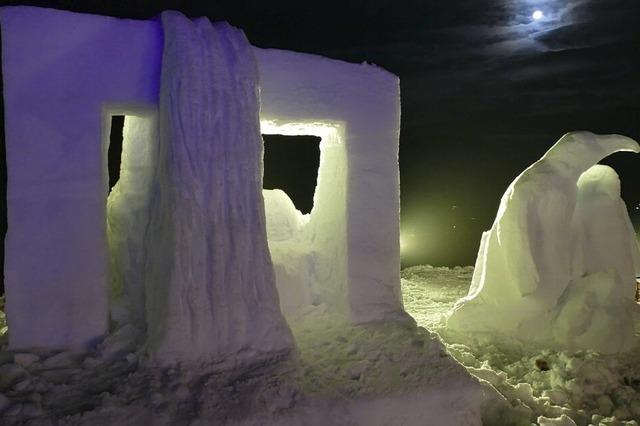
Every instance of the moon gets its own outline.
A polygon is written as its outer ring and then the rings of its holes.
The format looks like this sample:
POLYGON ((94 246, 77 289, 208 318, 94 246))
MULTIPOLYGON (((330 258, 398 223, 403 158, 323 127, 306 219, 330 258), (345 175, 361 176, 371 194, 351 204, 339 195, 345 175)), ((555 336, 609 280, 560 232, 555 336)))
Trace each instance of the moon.
POLYGON ((537 21, 543 18, 544 16, 544 15, 543 11, 539 10, 535 10, 532 15, 533 20, 537 21))

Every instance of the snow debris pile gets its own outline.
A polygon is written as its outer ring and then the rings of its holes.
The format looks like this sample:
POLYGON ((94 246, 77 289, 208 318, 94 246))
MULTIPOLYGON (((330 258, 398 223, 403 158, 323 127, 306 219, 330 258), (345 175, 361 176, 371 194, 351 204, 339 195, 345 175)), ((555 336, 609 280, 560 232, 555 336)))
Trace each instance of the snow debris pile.
MULTIPOLYGON (((592 425, 637 425, 640 420, 640 368, 637 364, 640 354, 640 345, 636 343, 632 349, 624 353, 606 355, 590 350, 577 351, 542 349, 537 345, 515 340, 500 341, 483 334, 463 334, 445 327, 448 312, 460 297, 467 293, 474 270, 470 267, 449 269, 420 266, 402 270, 405 309, 417 319, 419 325, 428 325, 430 330, 438 333, 449 353, 470 372, 498 394, 500 398, 484 404, 483 423, 494 425, 592 425)), ((633 322, 637 331, 639 323, 633 322)))
POLYGON ((617 174, 611 168, 594 164, 610 154, 621 151, 640 152, 640 146, 631 139, 616 135, 599 136, 588 132, 573 132, 565 135, 541 158, 513 181, 502 198, 496 219, 490 231, 483 234, 472 282, 468 294, 457 303, 447 322, 449 329, 470 333, 486 333, 496 339, 519 339, 546 347, 574 350, 595 350, 602 353, 615 353, 627 350, 634 344, 633 324, 638 308, 635 302, 635 274, 640 271, 640 255, 633 228, 620 195, 620 184, 617 174))
POLYGON ((450 357, 436 335, 410 323, 352 326, 346 320, 327 315, 325 305, 307 309, 304 318, 291 327, 298 345, 297 358, 276 364, 261 362, 247 368, 222 370, 203 364, 197 369, 177 366, 163 367, 151 366, 142 349, 136 345, 140 335, 133 326, 124 326, 111 335, 93 351, 85 354, 47 351, 8 351, 4 343, 0 351, 0 423, 10 425, 17 424, 138 425, 153 420, 153 424, 168 425, 197 422, 221 424, 421 424, 426 415, 444 425, 480 425, 481 406, 486 397, 478 382, 450 357))

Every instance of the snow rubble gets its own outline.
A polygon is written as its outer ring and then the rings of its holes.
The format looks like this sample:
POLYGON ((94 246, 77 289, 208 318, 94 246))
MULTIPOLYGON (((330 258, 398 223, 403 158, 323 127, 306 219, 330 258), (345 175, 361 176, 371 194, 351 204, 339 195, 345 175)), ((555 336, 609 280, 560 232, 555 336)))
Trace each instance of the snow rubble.
POLYGON ((8 182, 7 188, 8 230, 5 241, 5 288, 7 299, 6 311, 11 331, 11 346, 15 348, 39 347, 84 349, 103 336, 108 326, 107 286, 109 273, 107 252, 106 213, 108 182, 106 168, 108 125, 112 109, 138 111, 140 106, 158 104, 158 75, 162 53, 160 26, 151 22, 121 20, 26 7, 1 8, 5 126, 8 182))
MULTIPOLYGON (((572 351, 564 349, 542 348, 534 342, 520 341, 516 344, 481 333, 467 334, 446 327, 447 314, 459 298, 468 292, 474 268, 449 268, 425 266, 417 266, 402 270, 404 303, 407 311, 415 317, 419 325, 427 327, 440 336, 448 352, 487 387, 494 390, 500 397, 486 402, 482 411, 483 425, 552 425, 637 426, 640 419, 640 368, 637 361, 640 356, 640 343, 637 339, 628 352, 608 355, 589 350, 572 351)), ((638 319, 634 323, 636 330, 640 330, 638 319)))
POLYGON ((599 136, 588 132, 574 132, 564 136, 540 159, 514 180, 502 198, 496 219, 491 229, 483 234, 472 283, 467 296, 457 303, 447 321, 447 328, 466 333, 485 333, 497 339, 510 339, 537 343, 542 347, 593 350, 603 353, 615 353, 627 350, 635 343, 633 325, 638 308, 634 301, 636 272, 640 271, 638 245, 624 203, 620 197, 620 185, 617 175, 611 168, 594 164, 617 151, 639 152, 640 148, 634 140, 618 135, 599 136))
POLYGON ((112 334, 93 351, 83 354, 49 351, 0 351, 0 422, 7 425, 25 424, 30 425, 133 425, 146 424, 169 425, 205 424, 253 425, 347 425, 429 424, 449 426, 480 426, 482 408, 490 393, 449 356, 435 335, 423 329, 400 323, 355 326, 345 319, 339 319, 317 306, 291 327, 298 346, 298 357, 284 362, 255 364, 250 368, 234 368, 222 370, 195 369, 182 366, 150 367, 145 361, 145 353, 136 344, 134 327, 125 327, 112 334))

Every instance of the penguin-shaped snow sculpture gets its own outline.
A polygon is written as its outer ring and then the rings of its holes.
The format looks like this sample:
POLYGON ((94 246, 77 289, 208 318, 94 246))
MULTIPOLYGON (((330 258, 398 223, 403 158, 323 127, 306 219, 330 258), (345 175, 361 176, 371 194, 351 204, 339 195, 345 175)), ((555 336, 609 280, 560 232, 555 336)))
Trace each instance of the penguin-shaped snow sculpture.
POLYGON ((538 160, 517 177, 510 185, 503 196, 492 228, 483 234, 471 286, 468 295, 458 301, 447 319, 447 329, 475 333, 499 334, 521 340, 555 345, 552 327, 559 300, 572 279, 574 256, 574 229, 572 225, 577 196, 577 182, 584 172, 610 154, 621 151, 640 152, 640 146, 630 138, 617 135, 598 135, 588 132, 573 132, 565 135, 538 160))

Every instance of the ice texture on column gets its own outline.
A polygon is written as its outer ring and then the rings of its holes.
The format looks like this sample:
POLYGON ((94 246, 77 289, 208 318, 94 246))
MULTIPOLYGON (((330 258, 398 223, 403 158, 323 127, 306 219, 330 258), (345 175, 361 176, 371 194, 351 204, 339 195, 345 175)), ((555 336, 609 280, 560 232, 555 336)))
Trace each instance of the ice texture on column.
POLYGON ((206 17, 193 21, 176 12, 164 12, 162 18, 165 39, 160 100, 160 149, 148 243, 150 268, 146 283, 149 345, 156 360, 162 363, 185 362, 238 362, 285 354, 292 347, 292 337, 279 309, 274 274, 268 251, 262 190, 262 142, 259 125, 258 86, 257 69, 252 49, 242 32, 224 23, 212 25, 206 17))
MULTIPOLYGON (((562 347, 608 350, 601 345, 603 333, 610 333, 601 324, 617 322, 615 316, 620 315, 627 319, 628 300, 634 293, 634 262, 638 255, 635 237, 611 172, 607 169, 591 167, 606 156, 619 151, 639 152, 640 148, 634 140, 618 135, 597 135, 587 132, 573 132, 565 135, 542 157, 513 181, 503 196, 492 228, 483 235, 469 294, 457 303, 447 322, 448 328, 468 332, 482 332, 562 347), (595 307, 588 303, 578 310, 575 301, 580 298, 583 302, 594 301, 595 307), (583 332, 589 334, 583 339, 569 339, 583 332), (612 229, 616 236, 603 236, 612 229), (611 309, 619 303, 619 310, 611 309), (603 201, 603 194, 610 198, 603 201)), ((626 330, 621 330, 620 342, 630 337, 626 330)), ((622 348, 614 345, 614 351, 622 348)))

